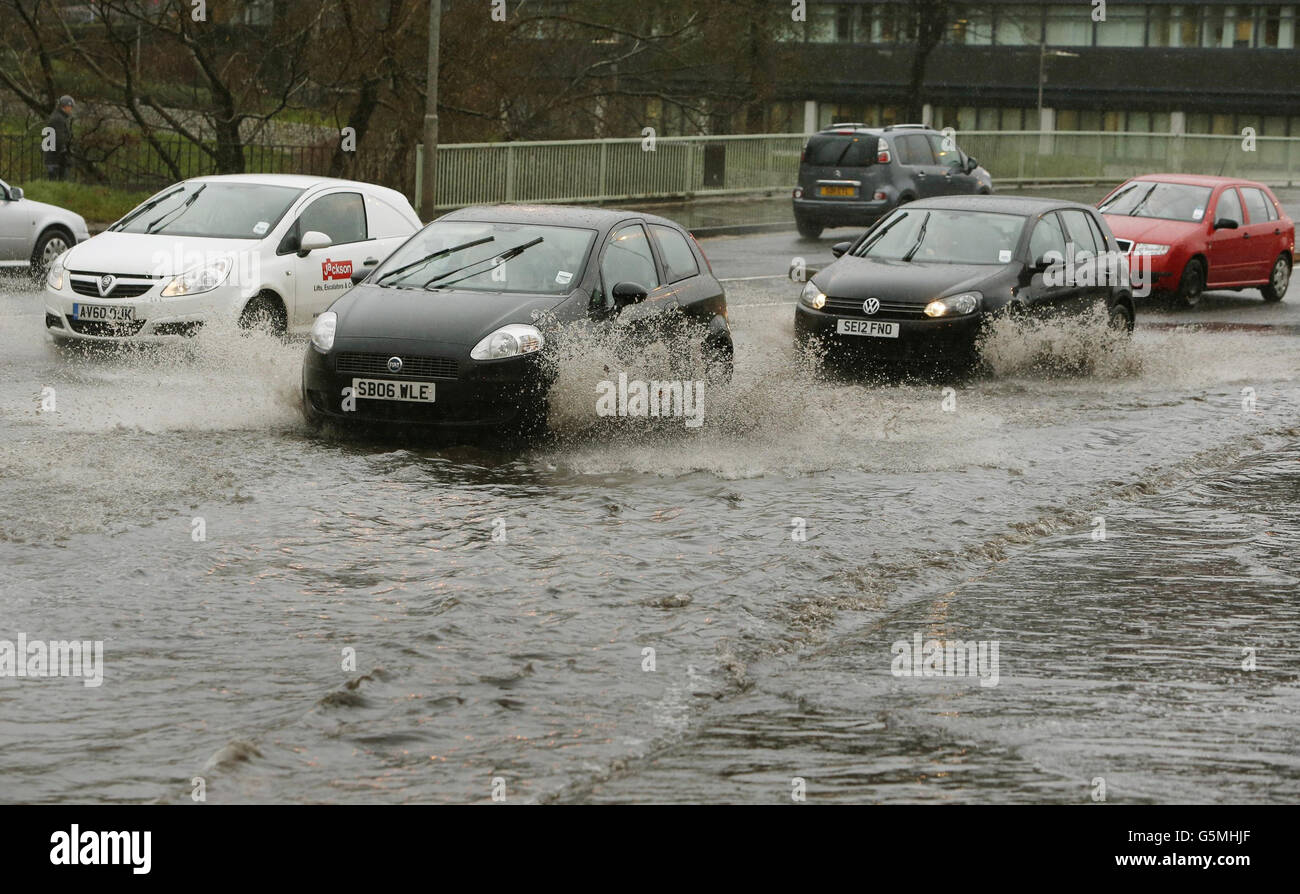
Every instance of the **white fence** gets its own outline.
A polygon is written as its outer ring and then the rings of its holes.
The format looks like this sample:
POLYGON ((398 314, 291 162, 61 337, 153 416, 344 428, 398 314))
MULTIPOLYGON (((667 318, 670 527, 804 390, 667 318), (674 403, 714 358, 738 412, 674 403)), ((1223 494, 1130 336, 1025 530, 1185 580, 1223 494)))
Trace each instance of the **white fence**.
MULTIPOLYGON (((584 203, 770 193, 794 186, 805 134, 766 134, 695 137, 659 137, 651 143, 643 139, 457 144, 439 146, 438 209, 451 209, 481 202, 584 203)), ((1100 132, 958 131, 957 143, 991 172, 997 184, 1109 182, 1152 171, 1245 176, 1274 185, 1292 185, 1300 181, 1300 137, 1257 137, 1100 132)), ((416 197, 420 196, 422 147, 417 147, 416 197)))

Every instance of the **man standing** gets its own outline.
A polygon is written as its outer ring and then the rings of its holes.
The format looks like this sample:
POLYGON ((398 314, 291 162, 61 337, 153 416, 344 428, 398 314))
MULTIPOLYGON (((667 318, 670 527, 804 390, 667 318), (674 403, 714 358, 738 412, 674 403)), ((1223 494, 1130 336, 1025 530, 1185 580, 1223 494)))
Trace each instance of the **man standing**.
POLYGON ((64 180, 70 168, 71 126, 71 117, 75 103, 71 96, 64 95, 59 100, 56 108, 49 118, 43 137, 44 160, 48 180, 64 180))

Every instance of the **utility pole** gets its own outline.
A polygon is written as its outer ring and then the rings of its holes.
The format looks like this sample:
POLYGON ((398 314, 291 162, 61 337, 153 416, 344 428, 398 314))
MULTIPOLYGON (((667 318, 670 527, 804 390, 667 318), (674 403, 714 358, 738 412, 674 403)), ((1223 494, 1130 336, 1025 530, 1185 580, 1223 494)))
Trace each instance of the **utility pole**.
POLYGON ((425 220, 431 220, 435 216, 437 188, 438 105, 438 81, 441 11, 441 0, 430 0, 430 10, 426 99, 423 133, 423 155, 420 211, 425 220))

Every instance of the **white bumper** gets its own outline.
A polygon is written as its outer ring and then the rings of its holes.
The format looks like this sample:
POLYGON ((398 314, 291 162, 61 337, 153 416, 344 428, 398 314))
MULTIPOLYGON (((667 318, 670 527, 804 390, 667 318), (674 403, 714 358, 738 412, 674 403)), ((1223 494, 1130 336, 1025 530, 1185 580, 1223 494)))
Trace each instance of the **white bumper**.
POLYGON ((191 334, 201 325, 225 324, 233 325, 247 300, 236 286, 224 286, 195 296, 163 299, 158 294, 167 282, 160 280, 139 296, 117 298, 78 294, 66 276, 63 288, 56 291, 47 284, 44 290, 46 331, 57 339, 109 342, 145 342, 168 341, 191 334), (106 316, 119 317, 129 312, 130 322, 107 322, 100 318, 106 316))

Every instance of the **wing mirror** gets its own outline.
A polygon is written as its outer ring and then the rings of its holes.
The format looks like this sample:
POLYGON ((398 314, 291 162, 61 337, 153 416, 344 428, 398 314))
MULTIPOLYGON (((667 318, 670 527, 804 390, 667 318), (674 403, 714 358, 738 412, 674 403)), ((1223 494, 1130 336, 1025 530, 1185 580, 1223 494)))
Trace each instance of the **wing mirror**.
POLYGON ((972 173, 979 165, 978 160, 973 157, 968 156, 966 161, 965 170, 966 173, 972 173))
POLYGON ((7 197, 9 201, 20 201, 24 196, 24 191, 20 188, 11 186, 8 190, 8 195, 7 197))
POLYGON ((1230 218, 1220 218, 1214 221, 1213 227, 1215 230, 1222 229, 1237 229, 1239 225, 1238 221, 1230 218))
POLYGON ((648 294, 647 290, 639 284, 627 281, 617 283, 613 288, 612 295, 616 308, 621 308, 644 301, 648 294))
POLYGON ((350 278, 353 285, 358 285, 366 279, 374 268, 372 267, 361 267, 353 271, 350 278))
POLYGON ((834 244, 831 249, 832 254, 835 258, 839 258, 846 254, 853 245, 853 241, 845 241, 834 244))
POLYGON ((305 257, 311 252, 315 250, 329 247, 333 244, 331 238, 326 234, 316 231, 308 231, 300 240, 297 253, 299 257, 305 257))

